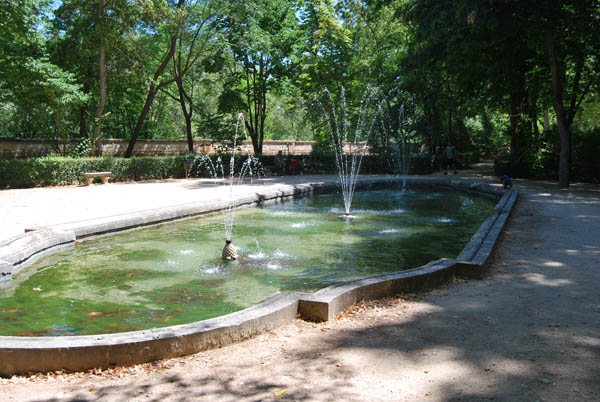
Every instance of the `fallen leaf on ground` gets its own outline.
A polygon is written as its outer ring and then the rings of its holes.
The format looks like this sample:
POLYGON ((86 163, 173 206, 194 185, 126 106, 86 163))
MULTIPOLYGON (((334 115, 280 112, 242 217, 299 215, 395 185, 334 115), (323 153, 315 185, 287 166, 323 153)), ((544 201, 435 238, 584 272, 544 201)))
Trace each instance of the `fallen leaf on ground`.
POLYGON ((276 391, 274 394, 275 397, 281 397, 285 395, 286 391, 286 389, 283 389, 276 391))

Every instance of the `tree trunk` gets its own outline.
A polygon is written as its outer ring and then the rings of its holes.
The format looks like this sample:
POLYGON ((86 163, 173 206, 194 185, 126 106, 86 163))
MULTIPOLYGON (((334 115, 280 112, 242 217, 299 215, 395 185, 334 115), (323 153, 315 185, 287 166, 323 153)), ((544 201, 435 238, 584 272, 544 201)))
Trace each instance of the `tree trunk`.
POLYGON ((552 79, 553 106, 556 114, 558 125, 561 145, 559 161, 559 185, 563 187, 568 187, 570 183, 570 156, 571 134, 569 125, 562 99, 562 78, 559 66, 558 57, 556 53, 556 46, 551 26, 546 27, 546 42, 548 57, 548 61, 552 79))
POLYGON ((452 138, 452 110, 449 109, 448 112, 448 120, 447 124, 448 134, 448 140, 449 142, 453 141, 452 138))
POLYGON ((81 106, 80 111, 80 116, 79 133, 79 137, 83 139, 87 137, 87 125, 88 107, 88 103, 86 102, 81 106))
MULTIPOLYGON (((169 64, 175 53, 178 33, 173 32, 170 38, 169 49, 153 76, 144 106, 139 116, 127 149, 124 156, 126 158, 131 157, 137 138, 141 132, 143 124, 155 97, 161 88, 165 87, 173 82, 175 79, 173 78, 163 81, 156 85, 155 84, 164 72, 168 64, 169 64)), ((176 7, 179 11, 185 2, 185 0, 179 0, 176 7)))
POLYGON ((179 101, 181 106, 185 121, 186 125, 186 130, 188 146, 188 151, 193 154, 194 150, 192 131, 192 116, 193 112, 192 101, 186 92, 184 87, 182 78, 178 75, 175 80, 178 88, 179 96, 179 101), (186 103, 189 98, 190 106, 188 111, 186 103))
POLYGON ((548 107, 544 107, 544 131, 548 131, 551 129, 550 122, 549 112, 547 108, 548 107))
POLYGON ((188 148, 189 153, 194 153, 194 145, 192 131, 192 120, 191 118, 192 116, 190 112, 188 115, 185 115, 186 131, 187 136, 188 148))
POLYGON ((519 74, 519 76, 513 76, 512 79, 511 89, 509 97, 510 115, 509 119, 510 121, 510 126, 509 131, 511 139, 511 155, 520 155, 524 144, 522 128, 523 116, 522 117, 523 109, 523 101, 525 97, 523 90, 524 85, 522 77, 519 72, 514 74, 519 74))
POLYGON ((124 156, 126 158, 132 157, 134 147, 138 136, 141 131, 143 124, 148 113, 150 109, 154 99, 158 91, 152 83, 150 89, 147 95, 145 103, 138 119, 131 138, 124 156))
MULTIPOLYGON (((106 80, 105 57, 105 48, 104 35, 99 28, 98 30, 99 40, 99 55, 98 59, 99 65, 99 74, 100 96, 98 105, 95 116, 94 125, 94 153, 97 157, 102 155, 102 144, 101 121, 106 100, 106 80)), ((102 20, 104 13, 104 0, 99 0, 98 5, 98 27, 103 25, 102 20)))
MULTIPOLYGON (((89 106, 89 102, 87 100, 81 107, 80 112, 79 138, 83 139, 88 137, 87 129, 87 120, 89 112, 88 110, 89 106)), ((88 65, 86 76, 83 89, 84 94, 88 95, 90 92, 90 85, 89 83, 93 76, 93 72, 91 67, 91 63, 93 63, 93 58, 88 65)))
POLYGON ((244 119, 244 124, 246 128, 246 129, 250 135, 254 153, 256 156, 259 149, 259 141, 258 136, 255 131, 251 124, 249 123, 247 119, 244 119))

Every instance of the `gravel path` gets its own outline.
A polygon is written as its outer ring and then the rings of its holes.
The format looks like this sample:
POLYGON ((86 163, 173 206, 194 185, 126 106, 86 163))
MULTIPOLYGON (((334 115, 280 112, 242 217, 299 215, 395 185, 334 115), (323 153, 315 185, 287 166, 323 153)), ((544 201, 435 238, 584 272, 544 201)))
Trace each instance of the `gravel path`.
POLYGON ((0 379, 0 400, 29 401, 63 400, 80 401, 176 401, 199 400, 239 401, 276 400, 327 401, 600 401, 600 186, 573 186, 566 191, 552 184, 515 181, 522 194, 484 280, 455 281, 433 292, 359 304, 350 308, 336 320, 318 324, 298 320, 269 333, 245 342, 187 357, 130 367, 84 373, 55 373, 0 379))

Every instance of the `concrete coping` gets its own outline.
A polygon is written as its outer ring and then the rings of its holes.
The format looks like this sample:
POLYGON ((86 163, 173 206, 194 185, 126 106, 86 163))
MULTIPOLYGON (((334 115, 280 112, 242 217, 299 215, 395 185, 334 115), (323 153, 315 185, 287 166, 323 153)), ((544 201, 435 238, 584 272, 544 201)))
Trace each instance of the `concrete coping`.
MULTIPOLYGON (((14 337, 0 336, 0 374, 4 376, 27 372, 44 372, 56 370, 78 371, 98 367, 105 368, 117 365, 129 365, 192 354, 203 350, 225 346, 273 329, 299 316, 307 320, 324 321, 331 319, 356 302, 435 288, 456 276, 477 277, 481 276, 518 197, 518 192, 483 183, 427 178, 406 178, 411 186, 461 190, 476 195, 498 200, 492 216, 485 220, 456 259, 441 259, 417 268, 345 282, 327 287, 314 293, 286 292, 273 295, 255 306, 224 316, 182 325, 131 332, 96 335, 53 337, 14 337)), ((50 228, 35 229, 0 245, 0 285, 10 282, 10 277, 30 264, 38 257, 72 246, 76 239, 147 226, 218 211, 226 207, 228 203, 192 204, 65 224, 50 228)), ((277 189, 238 196, 234 201, 236 206, 252 206, 313 192, 328 191, 337 186, 337 181, 322 181, 295 185, 283 185, 277 189)), ((372 178, 359 178, 358 188, 375 188, 398 184, 398 177, 372 178)))

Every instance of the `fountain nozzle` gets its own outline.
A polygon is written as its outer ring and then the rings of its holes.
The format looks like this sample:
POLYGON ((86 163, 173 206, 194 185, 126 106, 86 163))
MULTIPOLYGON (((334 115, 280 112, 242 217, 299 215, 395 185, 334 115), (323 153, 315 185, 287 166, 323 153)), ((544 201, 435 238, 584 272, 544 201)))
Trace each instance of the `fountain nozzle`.
POLYGON ((235 260, 238 258, 238 254, 236 249, 234 245, 233 247, 232 241, 227 239, 225 247, 223 249, 222 254, 222 258, 226 260, 235 260))

